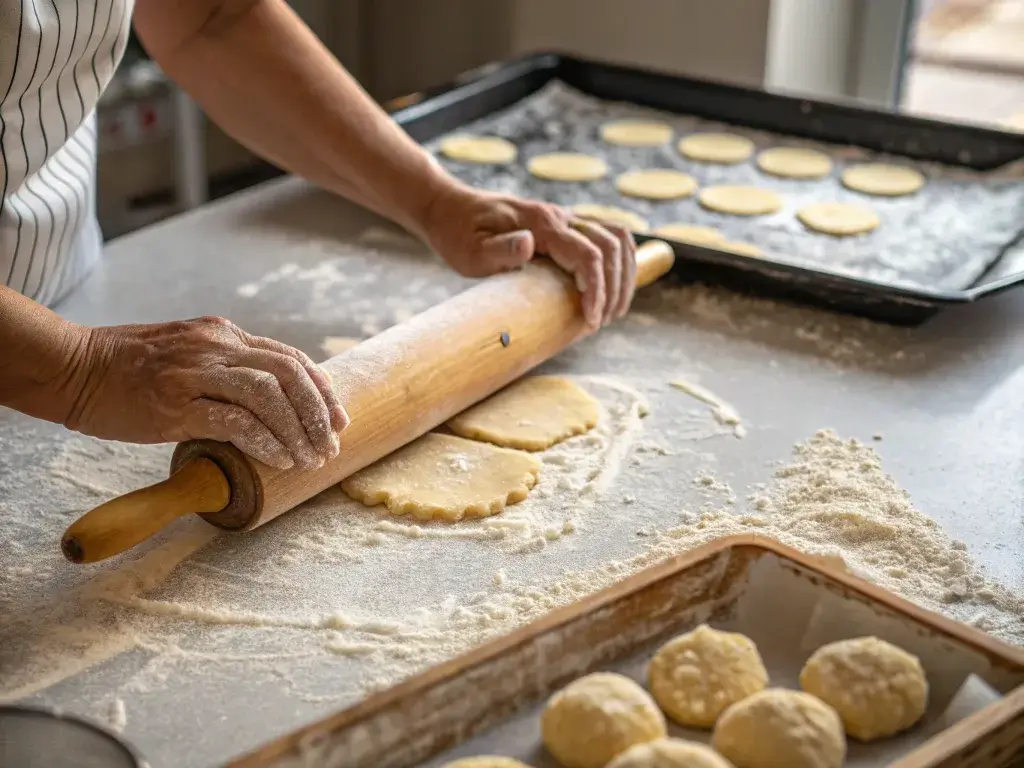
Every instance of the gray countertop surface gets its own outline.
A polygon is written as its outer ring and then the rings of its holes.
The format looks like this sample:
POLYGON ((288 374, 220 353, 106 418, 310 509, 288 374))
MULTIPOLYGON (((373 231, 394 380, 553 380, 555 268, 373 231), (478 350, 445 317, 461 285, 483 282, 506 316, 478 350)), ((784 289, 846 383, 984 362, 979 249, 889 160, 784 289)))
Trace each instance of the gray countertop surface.
MULTIPOLYGON (((667 307, 654 288, 639 296, 634 310, 654 323, 619 323, 564 354, 546 368, 567 373, 621 375, 656 404, 671 402, 665 386, 675 371, 690 373, 737 408, 750 432, 744 440, 718 435, 703 441, 699 450, 713 453, 715 472, 739 490, 770 477, 768 465, 786 460, 795 444, 825 427, 875 445, 884 467, 923 510, 959 540, 992 578, 1015 590, 1024 589, 1021 559, 1024 531, 1024 293, 1018 291, 946 312, 916 329, 892 328, 853 318, 706 291, 667 307)), ((103 325, 171 320, 213 314, 226 316, 250 332, 277 338, 322 359, 321 343, 329 336, 365 337, 458 291, 467 283, 442 269, 434 257, 381 236, 383 224, 368 214, 294 180, 275 182, 111 243, 104 264, 58 311, 77 322, 103 325)), ((342 666, 313 667, 319 683, 296 692, 295 676, 248 672, 244 665, 203 677, 179 666, 153 672, 139 648, 27 695, 27 701, 58 705, 102 721, 115 698, 125 703, 125 734, 157 767, 214 766, 361 697, 362 693, 336 690, 352 671, 342 666)), ((4 611, 39 614, 95 573, 63 563, 58 548, 59 533, 73 517, 70 507, 86 508, 103 497, 58 487, 53 461, 84 439, 58 428, 0 410, 0 504, 7 519, 3 536, 22 535, 23 546, 5 550, 4 611)), ((286 600, 308 607, 366 606, 394 575, 368 575, 332 603, 322 595, 336 570, 323 560, 308 583, 291 577, 286 600)), ((402 588, 405 612, 464 593, 459 579, 500 561, 480 547, 480 564, 445 562, 445 576, 422 570, 402 588)), ((191 578, 216 578, 217 568, 246 579, 248 598, 260 594, 260 578, 274 584, 275 560, 240 567, 241 537, 221 537, 191 578)), ((294 513, 248 539, 247 547, 271 547, 304 532, 302 516, 294 513)), ((603 542, 598 528, 585 526, 568 550, 579 564, 596 563, 626 546, 587 546, 588 538, 603 542)), ((21 648, 39 623, 0 621, 0 647, 21 648)), ((0 651, 0 669, 18 673, 25 662, 18 651, 0 651)), ((558 568, 559 548, 552 544, 530 569, 558 568)), ((226 634, 193 642, 225 654, 226 634)), ((142 478, 129 473, 109 486, 127 490, 142 478)), ((622 488, 630 488, 630 471, 623 471, 622 488)))

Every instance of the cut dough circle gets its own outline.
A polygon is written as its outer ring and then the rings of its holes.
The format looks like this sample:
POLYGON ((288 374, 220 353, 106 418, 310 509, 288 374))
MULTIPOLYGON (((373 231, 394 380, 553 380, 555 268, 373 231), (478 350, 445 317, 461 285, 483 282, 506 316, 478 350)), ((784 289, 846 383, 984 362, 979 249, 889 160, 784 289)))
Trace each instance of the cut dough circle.
POLYGON ((724 234, 712 227, 682 223, 671 223, 654 229, 653 234, 680 242, 701 246, 724 242, 726 238, 724 234))
POLYGON ((733 768, 727 760, 705 745, 672 738, 665 738, 633 746, 609 763, 607 768, 733 768))
POLYGON ((767 174, 779 177, 797 179, 818 179, 826 176, 831 172, 833 165, 831 158, 824 153, 816 150, 788 147, 777 147, 765 150, 758 155, 757 162, 758 167, 767 174))
POLYGON ((803 692, 780 689, 770 689, 751 696, 727 709, 716 725, 712 742, 715 749, 739 768, 841 768, 845 759, 846 743, 840 718, 833 709, 815 697, 803 692))
POLYGON ((488 136, 454 135, 441 141, 440 150, 446 157, 458 161, 481 164, 505 165, 514 162, 518 153, 517 147, 507 140, 499 137, 488 136))
POLYGON ((551 153, 533 157, 528 164, 528 169, 531 174, 539 178, 547 180, 581 182, 599 180, 608 174, 608 167, 605 161, 600 158, 577 153, 551 153))
POLYGON ((692 631, 675 638, 661 647, 651 661, 648 674, 651 693, 670 719, 686 727, 711 728, 724 710, 733 704, 764 689, 768 683, 768 675, 755 644, 742 634, 719 631, 702 624, 692 631))
POLYGON ((693 195, 699 185, 691 175, 668 169, 645 169, 626 172, 616 179, 616 188, 622 195, 653 200, 666 200, 684 198, 693 195))
POLYGON ((754 143, 745 137, 729 133, 703 133, 690 135, 681 139, 678 145, 679 152, 689 159, 720 164, 736 164, 744 162, 751 157, 755 149, 754 143))
POLYGON ((699 200, 704 207, 717 212, 745 216, 753 216, 773 213, 783 209, 783 199, 773 191, 757 187, 723 185, 704 188, 700 193, 699 200))
POLYGON ((734 241, 727 241, 713 244, 714 247, 720 250, 745 256, 756 258, 761 258, 766 255, 760 248, 750 243, 734 241))
POLYGON ((498 756, 480 756, 476 757, 464 758, 446 764, 441 768, 531 768, 518 760, 510 758, 498 756))
POLYGON ((874 211, 862 206, 844 203, 815 203, 805 207, 797 213, 798 219, 808 228, 815 231, 836 236, 851 236, 871 232, 880 225, 880 219, 874 211))
POLYGON ((461 413, 448 422, 448 427, 459 436, 479 440, 505 447, 536 451, 543 450, 571 436, 585 433, 597 425, 600 411, 597 401, 577 384, 565 378, 548 376, 535 376, 519 380, 487 399, 461 413))
POLYGON ((572 206, 571 211, 578 216, 596 220, 602 223, 625 227, 630 231, 639 233, 646 232, 649 228, 649 222, 639 215, 627 210, 613 206, 597 204, 583 203, 572 206))
POLYGON ((574 681, 549 699, 542 714, 541 727, 543 744, 564 768, 604 768, 613 759, 634 745, 666 737, 666 721, 650 695, 632 680, 616 673, 594 673, 574 681))
POLYGON ((666 123, 655 121, 629 120, 618 120, 603 124, 600 129, 600 135, 603 140, 611 144, 628 147, 653 147, 662 146, 671 141, 673 134, 673 129, 666 123))
POLYGON ((889 643, 874 637, 864 637, 831 643, 818 649, 805 664, 800 676, 800 684, 804 691, 815 696, 836 709, 848 734, 862 741, 869 741, 894 735, 911 727, 923 716, 927 705, 929 688, 927 678, 918 658, 889 643))
POLYGON ((347 495, 368 506, 385 505, 389 513, 397 515, 409 514, 419 520, 436 520, 457 521, 464 517, 477 518, 498 514, 507 505, 522 501, 537 481, 541 464, 536 458, 526 453, 444 434, 429 433, 342 481, 341 488, 347 495))
POLYGON ((847 169, 842 175, 842 183, 850 189, 870 195, 892 197, 908 195, 918 191, 925 185, 925 178, 923 174, 912 168, 879 163, 858 165, 847 169))

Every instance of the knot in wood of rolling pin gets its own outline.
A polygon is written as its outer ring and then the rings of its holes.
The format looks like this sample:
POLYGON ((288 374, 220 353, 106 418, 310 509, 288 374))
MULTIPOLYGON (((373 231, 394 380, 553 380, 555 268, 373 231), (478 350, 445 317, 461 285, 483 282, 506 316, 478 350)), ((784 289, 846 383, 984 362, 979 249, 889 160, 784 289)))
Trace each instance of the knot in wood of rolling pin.
POLYGON ((501 343, 503 347, 507 348, 510 344, 510 334, 506 331, 501 331, 499 338, 501 343))

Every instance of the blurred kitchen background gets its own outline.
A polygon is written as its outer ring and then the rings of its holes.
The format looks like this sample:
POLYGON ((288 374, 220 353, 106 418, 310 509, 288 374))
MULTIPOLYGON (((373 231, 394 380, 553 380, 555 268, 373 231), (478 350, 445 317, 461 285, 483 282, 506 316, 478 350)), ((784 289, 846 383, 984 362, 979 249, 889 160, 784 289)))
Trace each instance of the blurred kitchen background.
MULTIPOLYGON (((459 73, 514 55, 544 49, 828 99, 855 99, 887 109, 1024 131, 1024 0, 291 0, 291 5, 376 99, 382 102, 448 81, 459 73)), ((208 122, 189 100, 170 85, 133 39, 116 80, 100 104, 99 213, 104 232, 108 239, 278 175, 208 122)))

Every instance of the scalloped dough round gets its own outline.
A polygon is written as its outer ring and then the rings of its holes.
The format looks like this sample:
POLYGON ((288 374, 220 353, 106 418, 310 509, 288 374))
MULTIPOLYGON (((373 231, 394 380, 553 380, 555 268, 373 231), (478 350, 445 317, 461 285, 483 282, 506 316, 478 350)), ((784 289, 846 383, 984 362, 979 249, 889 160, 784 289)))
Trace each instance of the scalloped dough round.
POLYGON ((450 159, 458 161, 480 164, 505 165, 514 162, 518 153, 517 147, 506 139, 492 136, 476 136, 463 134, 448 137, 440 143, 440 152, 450 159))
POLYGON ((458 435, 470 439, 483 441, 505 447, 534 451, 544 450, 569 437, 587 432, 598 424, 600 410, 597 401, 577 384, 568 379, 550 376, 534 376, 519 380, 489 398, 459 414, 448 422, 448 427, 458 435))
POLYGON ((616 188, 622 195, 651 200, 667 200, 684 198, 693 195, 698 187, 697 181, 690 175, 672 169, 644 169, 626 172, 616 179, 616 188))
POLYGON ((593 219, 602 223, 621 226, 633 232, 642 233, 648 231, 650 225, 647 220, 635 213, 615 206, 587 203, 583 203, 572 206, 571 211, 579 217, 593 219))
POLYGON ((631 679, 615 673, 594 673, 578 679, 553 695, 546 704, 541 719, 542 740, 546 748, 564 768, 605 768, 610 761, 634 745, 666 737, 666 723, 664 717, 648 693, 631 679))
POLYGON ((410 514, 418 520, 436 520, 456 521, 465 517, 476 518, 498 514, 508 505, 524 500, 536 482, 540 471, 540 462, 530 454, 445 434, 429 433, 342 481, 341 488, 349 496, 367 506, 385 505, 389 513, 396 515, 410 514))
POLYGON ((699 201, 703 207, 721 213, 744 216, 755 216, 778 212, 783 206, 783 199, 773 191, 753 186, 720 185, 705 188, 700 192, 699 201))
POLYGON ((727 760, 705 745, 672 738, 665 738, 634 746, 614 759, 606 768, 733 768, 727 760))
POLYGON ((686 727, 711 728, 723 711, 733 704, 764 689, 768 683, 768 675, 755 644, 744 635, 716 630, 706 625, 701 625, 692 631, 677 637, 663 645, 654 656, 648 669, 649 687, 654 698, 670 719, 686 727))
POLYGON ((894 735, 911 727, 923 716, 928 702, 929 685, 920 661, 910 653, 875 637, 864 637, 831 643, 818 649, 805 664, 800 676, 800 684, 804 691, 815 696, 836 709, 848 734, 862 741, 869 741, 894 735))
POLYGON ((672 139, 673 131, 670 125, 657 121, 631 120, 616 120, 603 124, 600 129, 600 135, 603 140, 614 145, 628 147, 656 147, 665 145, 672 139))
POLYGON ((701 246, 709 246, 726 241, 725 234, 712 227, 684 223, 680 222, 667 224, 654 229, 653 234, 657 236, 666 238, 680 242, 701 246))
POLYGON ((479 756, 460 759, 446 764, 441 768, 531 768, 518 760, 510 758, 498 756, 479 756))
POLYGON ((605 161, 601 158, 578 153, 564 153, 560 152, 540 155, 531 159, 528 164, 528 169, 531 174, 541 179, 557 181, 580 182, 592 181, 600 179, 607 175, 609 169, 605 161))
POLYGON ((842 175, 842 183, 848 188, 865 194, 886 197, 895 197, 913 194, 921 189, 926 181, 923 174, 913 168, 879 163, 870 163, 849 167, 842 175))
POLYGON ((760 169, 767 174, 783 178, 800 179, 817 179, 825 177, 831 172, 833 165, 831 158, 825 153, 810 149, 790 147, 776 147, 765 150, 758 155, 757 164, 760 169))
POLYGON ((815 203, 805 207, 797 213, 798 219, 809 229, 826 234, 837 236, 852 236, 874 231, 880 224, 880 218, 873 210, 859 205, 843 203, 815 203))
POLYGON ((739 135, 728 133, 700 133, 687 136, 679 140, 678 147, 681 154, 690 159, 705 162, 721 164, 736 164, 744 162, 754 154, 755 146, 751 140, 739 135))

